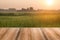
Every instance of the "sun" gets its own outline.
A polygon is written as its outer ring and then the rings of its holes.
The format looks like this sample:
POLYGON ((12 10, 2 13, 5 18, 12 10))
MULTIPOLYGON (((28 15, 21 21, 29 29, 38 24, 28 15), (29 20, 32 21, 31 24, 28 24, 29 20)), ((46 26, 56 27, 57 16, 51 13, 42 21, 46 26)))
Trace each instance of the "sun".
POLYGON ((53 0, 46 0, 46 4, 50 6, 51 5, 53 4, 53 0))

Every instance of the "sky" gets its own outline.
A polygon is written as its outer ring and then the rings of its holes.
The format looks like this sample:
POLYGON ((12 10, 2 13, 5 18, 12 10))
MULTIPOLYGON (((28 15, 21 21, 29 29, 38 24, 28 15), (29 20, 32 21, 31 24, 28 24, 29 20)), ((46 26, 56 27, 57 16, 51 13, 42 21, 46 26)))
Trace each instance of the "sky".
MULTIPOLYGON (((48 4, 47 0, 0 0, 0 8, 16 8, 16 9, 21 9, 22 8, 34 7, 34 9, 60 9, 60 0, 52 0, 52 3, 50 5, 48 4)), ((49 1, 49 0, 48 1, 49 1)))

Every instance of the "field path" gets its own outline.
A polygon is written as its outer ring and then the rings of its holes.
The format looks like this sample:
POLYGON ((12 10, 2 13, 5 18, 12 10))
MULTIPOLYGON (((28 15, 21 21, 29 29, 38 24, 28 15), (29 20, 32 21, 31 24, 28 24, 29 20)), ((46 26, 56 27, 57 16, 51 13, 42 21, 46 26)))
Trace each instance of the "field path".
POLYGON ((0 28, 0 40, 60 40, 60 28, 0 28))

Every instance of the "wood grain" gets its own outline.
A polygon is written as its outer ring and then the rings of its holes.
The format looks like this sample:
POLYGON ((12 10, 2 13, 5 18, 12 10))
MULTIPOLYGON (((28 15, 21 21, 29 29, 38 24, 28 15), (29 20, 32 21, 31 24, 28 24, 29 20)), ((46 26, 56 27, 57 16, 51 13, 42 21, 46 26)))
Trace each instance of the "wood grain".
POLYGON ((0 40, 60 40, 60 28, 0 28, 0 40))

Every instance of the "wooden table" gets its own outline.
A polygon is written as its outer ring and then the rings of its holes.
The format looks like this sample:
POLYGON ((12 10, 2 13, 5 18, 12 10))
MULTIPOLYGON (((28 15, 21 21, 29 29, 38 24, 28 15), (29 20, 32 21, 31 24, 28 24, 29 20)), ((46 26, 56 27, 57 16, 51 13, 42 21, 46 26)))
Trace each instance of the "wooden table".
POLYGON ((60 40, 60 28, 0 28, 0 40, 60 40))

